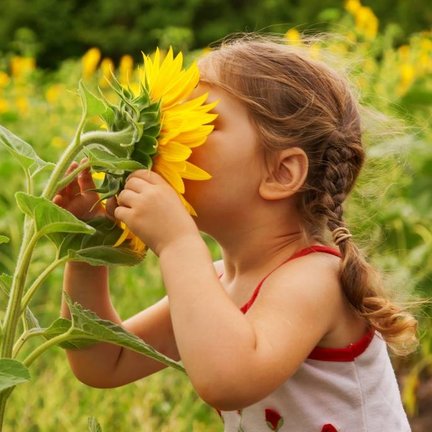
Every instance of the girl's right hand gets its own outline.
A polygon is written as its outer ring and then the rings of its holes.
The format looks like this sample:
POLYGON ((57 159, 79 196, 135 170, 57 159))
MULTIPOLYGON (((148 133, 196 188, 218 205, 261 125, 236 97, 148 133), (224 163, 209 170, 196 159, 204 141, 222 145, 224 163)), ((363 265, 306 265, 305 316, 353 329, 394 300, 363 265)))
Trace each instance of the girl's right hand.
MULTIPOLYGON (((99 201, 98 193, 94 191, 95 187, 89 168, 86 168, 64 188, 58 191, 53 200, 54 203, 67 210, 81 220, 88 220, 100 216, 107 216, 105 209, 99 201)), ((72 162, 65 174, 69 174, 80 165, 76 162, 72 162)), ((81 163, 85 161, 84 159, 81 163)))

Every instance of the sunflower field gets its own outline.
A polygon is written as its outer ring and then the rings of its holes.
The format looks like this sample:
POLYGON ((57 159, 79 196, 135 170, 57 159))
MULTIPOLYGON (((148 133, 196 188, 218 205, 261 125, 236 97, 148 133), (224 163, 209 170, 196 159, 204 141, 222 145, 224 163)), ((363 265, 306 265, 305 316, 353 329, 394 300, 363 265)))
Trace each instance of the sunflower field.
MULTIPOLYGON (((348 0, 321 12, 321 21, 326 20, 326 34, 308 45, 311 55, 317 58, 333 53, 336 59, 344 59, 355 87, 359 89, 364 106, 373 108, 373 115, 365 114, 368 160, 360 181, 348 204, 349 225, 356 239, 383 274, 387 285, 401 301, 416 302, 414 311, 420 322, 420 346, 416 353, 405 359, 393 359, 404 402, 414 432, 432 431, 432 72, 432 28, 414 30, 402 39, 399 28, 390 22, 381 23, 373 9, 356 0, 348 0)), ((117 389, 103 390, 87 387, 77 381, 70 370, 63 349, 54 346, 37 359, 30 369, 31 381, 16 386, 7 404, 3 430, 12 432, 97 431, 101 427, 103 431, 221 432, 223 428, 217 413, 198 399, 184 374, 171 367, 147 379, 117 389)), ((128 51, 125 41, 122 55, 105 56, 103 43, 82 51, 80 56, 60 60, 50 69, 39 66, 30 37, 24 50, 0 51, 0 125, 27 142, 44 161, 57 162, 73 139, 82 112, 78 82, 97 94, 99 87, 109 100, 117 97, 109 83, 114 73, 121 88, 139 80, 140 72, 137 53, 128 51)), ((15 193, 26 189, 28 180, 22 173, 20 165, 0 142, 0 320, 4 320, 7 301, 7 275, 13 274, 19 253, 24 216, 16 202, 15 193)), ((113 302, 123 319, 137 312, 164 296, 157 258, 149 252, 139 265, 132 267, 113 266, 110 281, 113 302)), ((62 265, 52 269, 29 305, 33 322, 47 328, 59 315, 62 286, 62 265)), ((169 55, 170 34, 173 46, 182 48, 187 65, 211 48, 204 45, 198 50, 189 42, 190 32, 176 28, 158 40, 163 55, 169 55)), ((51 242, 44 242, 34 251, 29 278, 36 279, 52 264, 55 253, 51 242)), ((289 44, 303 44, 302 26, 277 24, 289 44)), ((211 239, 207 239, 214 258, 219 256, 218 248, 211 239)), ((36 181, 32 188, 40 192, 45 185, 36 181)), ((156 55, 155 46, 147 52, 153 60, 156 55)))

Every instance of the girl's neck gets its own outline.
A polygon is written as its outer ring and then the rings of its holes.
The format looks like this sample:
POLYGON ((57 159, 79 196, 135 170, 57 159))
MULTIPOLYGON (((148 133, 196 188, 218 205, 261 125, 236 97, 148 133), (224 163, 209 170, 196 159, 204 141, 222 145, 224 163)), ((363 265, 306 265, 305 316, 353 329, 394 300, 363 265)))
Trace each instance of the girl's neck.
POLYGON ((228 239, 223 239, 219 241, 222 249, 224 264, 224 277, 228 280, 233 280, 242 275, 269 271, 298 250, 309 245, 302 230, 298 227, 283 231, 275 232, 267 226, 265 226, 242 232, 234 238, 228 239))

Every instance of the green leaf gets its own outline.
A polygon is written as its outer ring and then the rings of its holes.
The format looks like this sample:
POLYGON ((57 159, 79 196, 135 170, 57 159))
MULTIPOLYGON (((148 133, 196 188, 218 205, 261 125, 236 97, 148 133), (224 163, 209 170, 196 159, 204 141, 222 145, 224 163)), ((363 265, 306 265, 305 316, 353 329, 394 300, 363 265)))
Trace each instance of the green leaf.
POLYGON ((54 166, 54 164, 46 162, 39 157, 31 145, 27 143, 4 127, 0 125, 0 143, 2 143, 12 156, 15 157, 25 171, 29 171, 33 175, 48 166, 54 166))
POLYGON ((95 232, 93 228, 77 218, 66 210, 60 207, 43 197, 38 197, 22 192, 17 192, 15 195, 17 203, 20 209, 35 220, 37 230, 41 232, 41 235, 46 235, 54 233, 82 233, 91 234, 95 232))
POLYGON ((8 296, 12 285, 12 280, 13 280, 12 276, 5 273, 1 273, 3 274, 0 274, 0 287, 4 294, 5 292, 6 296, 8 296))
POLYGON ((27 382, 31 379, 30 374, 27 368, 20 362, 16 360, 3 358, 0 361, 0 391, 10 388, 22 383, 27 382))
POLYGON ((87 346, 89 341, 96 342, 103 342, 112 343, 129 349, 147 356, 179 370, 184 371, 183 366, 179 363, 160 353, 151 346, 135 335, 128 332, 121 326, 110 321, 99 318, 94 312, 85 309, 77 303, 73 303, 66 293, 65 298, 71 314, 72 322, 63 318, 58 319, 44 332, 44 336, 49 339, 67 331, 70 333, 67 342, 67 347, 81 348, 87 346))
POLYGON ((79 83, 79 93, 82 100, 83 105, 86 112, 87 116, 103 115, 108 108, 108 107, 104 100, 99 98, 87 89, 81 80, 79 83))
POLYGON ((89 432, 102 432, 102 429, 95 417, 89 417, 88 420, 88 426, 89 432))
POLYGON ((116 223, 107 218, 97 218, 87 222, 95 229, 94 235, 71 234, 63 238, 59 248, 59 256, 62 257, 68 255, 71 260, 86 262, 93 265, 105 265, 109 264, 118 265, 135 265, 142 261, 145 255, 145 251, 140 253, 133 251, 126 246, 122 246, 114 248, 113 245, 117 242, 123 231, 116 223))
POLYGON ((0 244, 7 243, 11 240, 6 236, 2 235, 1 235, 0 236, 0 244))

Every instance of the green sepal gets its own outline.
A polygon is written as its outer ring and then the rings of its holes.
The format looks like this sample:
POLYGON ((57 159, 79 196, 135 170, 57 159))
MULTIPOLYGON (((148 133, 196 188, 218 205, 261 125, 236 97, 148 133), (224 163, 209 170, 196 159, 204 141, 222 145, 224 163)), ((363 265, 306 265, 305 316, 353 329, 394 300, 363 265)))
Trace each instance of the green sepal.
POLYGON ((79 92, 83 106, 84 111, 87 116, 93 116, 97 115, 102 116, 108 108, 108 107, 104 100, 99 98, 87 89, 80 79, 79 86, 79 92))

